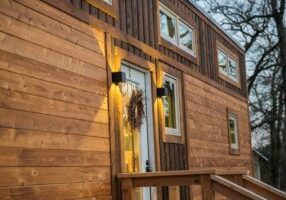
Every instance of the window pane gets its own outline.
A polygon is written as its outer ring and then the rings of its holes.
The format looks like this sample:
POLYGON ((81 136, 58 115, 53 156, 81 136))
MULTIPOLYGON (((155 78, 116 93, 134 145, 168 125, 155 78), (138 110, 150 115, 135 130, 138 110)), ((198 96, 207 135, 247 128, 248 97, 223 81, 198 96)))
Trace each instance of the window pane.
POLYGON ((227 55, 221 51, 219 49, 218 54, 218 60, 219 68, 220 72, 226 75, 228 75, 227 62, 227 55))
POLYGON ((193 37, 192 33, 191 28, 187 28, 187 26, 181 22, 180 21, 179 28, 179 39, 180 45, 185 46, 187 48, 191 50, 193 50, 193 40, 192 35, 193 37))
POLYGON ((230 140, 231 144, 235 144, 236 143, 235 139, 236 141, 235 136, 235 123, 233 119, 229 119, 229 128, 230 140))
POLYGON ((106 3, 111 4, 112 4, 112 0, 104 0, 106 3))
POLYGON ((175 20, 176 19, 172 18, 161 11, 160 12, 160 21, 161 35, 165 37, 170 38, 174 40, 176 39, 175 32, 175 20))
POLYGON ((237 62, 234 60, 230 58, 229 59, 229 74, 231 78, 236 80, 238 79, 237 68, 237 62))
POLYGON ((176 115, 176 108, 175 104, 176 98, 175 96, 176 92, 175 83, 168 80, 165 80, 164 83, 164 87, 168 89, 167 95, 163 99, 165 115, 165 127, 172 128, 177 128, 176 115))

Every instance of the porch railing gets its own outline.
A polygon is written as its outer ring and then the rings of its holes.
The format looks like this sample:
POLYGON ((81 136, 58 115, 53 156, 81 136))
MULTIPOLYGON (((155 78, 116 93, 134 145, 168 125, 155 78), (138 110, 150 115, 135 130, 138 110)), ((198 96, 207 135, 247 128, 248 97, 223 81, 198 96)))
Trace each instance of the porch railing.
POLYGON ((201 185, 201 192, 202 200, 215 200, 215 193, 219 193, 233 200, 263 200, 272 199, 279 200, 281 199, 286 200, 284 193, 277 191, 270 186, 260 185, 261 182, 257 183, 258 182, 246 176, 246 171, 228 172, 217 172, 214 170, 186 170, 182 171, 169 171, 159 172, 137 173, 123 173, 116 175, 121 182, 122 186, 122 196, 124 200, 135 200, 135 187, 155 187, 162 186, 185 185, 201 185), (260 190, 263 190, 262 194, 260 190))

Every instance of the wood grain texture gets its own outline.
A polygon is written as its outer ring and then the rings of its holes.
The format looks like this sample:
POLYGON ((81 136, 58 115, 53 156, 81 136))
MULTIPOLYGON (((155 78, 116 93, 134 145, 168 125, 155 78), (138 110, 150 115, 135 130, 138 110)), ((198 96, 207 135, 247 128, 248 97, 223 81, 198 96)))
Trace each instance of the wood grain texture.
MULTIPOLYGON (((119 0, 119 16, 111 16, 103 9, 94 7, 83 0, 64 1, 50 0, 1 0, 0 5, 0 156, 0 176, 5 178, 0 180, 0 199, 100 199, 105 200, 111 198, 111 182, 116 181, 115 174, 111 174, 111 158, 115 162, 121 158, 114 158, 117 142, 112 140, 116 123, 110 122, 113 118, 109 100, 111 82, 110 71, 107 67, 107 60, 106 45, 113 45, 125 50, 137 60, 143 60, 153 64, 161 61, 171 65, 183 74, 183 89, 186 110, 184 122, 187 128, 184 132, 186 140, 184 145, 165 142, 160 138, 157 154, 160 154, 160 170, 176 170, 214 168, 223 169, 251 169, 251 158, 247 103, 246 80, 243 51, 190 4, 183 0, 160 0, 186 21, 194 26, 197 36, 197 58, 193 59, 185 53, 163 44, 159 44, 160 37, 158 32, 158 5, 156 0, 119 0), (219 77, 216 61, 216 42, 221 43, 238 57, 240 65, 241 89, 219 77), (226 120, 226 109, 229 105, 235 110, 239 110, 240 156, 229 156, 226 120), (108 43, 105 34, 118 35, 117 39, 110 37, 108 43), (190 76, 195 71, 198 79, 190 76)), ((188 186, 180 186, 180 196, 182 200, 189 199, 190 190, 188 186)), ((193 199, 199 199, 201 192, 200 188, 192 188, 193 199)), ((168 188, 163 188, 163 199, 168 199, 168 188)), ((112 50, 108 49, 108 54, 112 54, 112 50)), ((157 118, 153 122, 158 123, 157 118)))
MULTIPOLYGON (((211 168, 223 170, 229 170, 233 169, 240 170, 252 170, 251 153, 251 142, 249 136, 250 132, 248 120, 248 108, 247 104, 232 97, 211 86, 204 83, 193 77, 186 75, 185 77, 186 99, 188 130, 188 159, 190 169, 198 169, 211 168), (240 155, 231 155, 229 150, 228 127, 228 114, 227 112, 228 108, 237 111, 239 126, 240 155)), ((192 195, 194 199, 201 199, 201 197, 198 186, 192 186, 192 195)), ((216 199, 225 199, 219 195, 216 195, 216 199)))
POLYGON ((105 37, 103 32, 87 26, 73 18, 65 17, 62 12, 53 10, 52 13, 61 16, 62 22, 36 11, 36 9, 51 11, 49 6, 40 1, 25 1, 31 6, 23 5, 23 1, 2 0, 0 6, 0 126, 0 199, 7 200, 94 199, 94 198, 104 200, 111 199, 111 165, 109 132, 106 61, 105 56, 105 37))

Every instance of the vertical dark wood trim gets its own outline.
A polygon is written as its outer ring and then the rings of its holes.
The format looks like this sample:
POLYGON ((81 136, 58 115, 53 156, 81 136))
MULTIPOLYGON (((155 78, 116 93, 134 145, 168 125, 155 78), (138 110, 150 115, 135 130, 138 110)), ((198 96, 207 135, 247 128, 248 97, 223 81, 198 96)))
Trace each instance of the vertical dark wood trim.
POLYGON ((154 35, 155 35, 154 32, 154 14, 155 10, 153 9, 154 5, 153 2, 154 4, 154 0, 146 0, 144 1, 148 1, 148 8, 149 14, 148 12, 149 26, 149 32, 150 46, 154 47, 155 46, 154 35))
POLYGON ((148 2, 147 0, 143 0, 143 11, 144 27, 144 42, 147 44, 149 44, 149 32, 148 28, 145 28, 149 26, 148 17, 148 2))
POLYGON ((138 0, 138 5, 137 3, 138 11, 138 31, 139 35, 138 37, 140 41, 144 41, 144 33, 143 18, 143 2, 141 2, 146 0, 138 0))
POLYGON ((137 39, 139 38, 138 28, 138 24, 140 23, 138 20, 138 11, 137 0, 131 0, 131 9, 132 15, 130 16, 132 16, 131 20, 133 21, 132 26, 132 36, 137 39))
POLYGON ((132 0, 125 0, 126 4, 125 3, 126 7, 126 11, 125 9, 126 14, 126 18, 127 32, 130 36, 133 36, 133 31, 132 26, 133 28, 132 20, 133 22, 132 6, 132 0))

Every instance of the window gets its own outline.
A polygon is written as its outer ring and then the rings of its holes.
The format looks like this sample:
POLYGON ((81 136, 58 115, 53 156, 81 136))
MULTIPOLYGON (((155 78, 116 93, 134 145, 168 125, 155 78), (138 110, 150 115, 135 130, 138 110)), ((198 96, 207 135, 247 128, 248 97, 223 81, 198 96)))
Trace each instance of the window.
POLYGON ((229 58, 229 66, 228 64, 229 68, 229 74, 230 78, 237 81, 238 79, 238 74, 237 65, 238 65, 236 61, 230 57, 229 58))
POLYGON ((231 153, 238 153, 239 147, 238 126, 237 114, 229 113, 228 118, 228 127, 229 137, 230 147, 231 153))
POLYGON ((227 61, 227 56, 223 51, 219 50, 218 55, 218 60, 219 68, 220 72, 227 76, 228 76, 227 61))
POLYGON ((103 12, 109 15, 114 18, 118 18, 119 17, 118 8, 118 0, 84 0, 93 6, 99 9, 103 12))
POLYGON ((167 8, 161 4, 160 5, 160 9, 159 13, 160 17, 160 31, 161 37, 175 45, 194 56, 195 56, 194 39, 194 32, 193 28, 181 19, 171 11, 167 8))
POLYGON ((180 135, 180 117, 179 108, 178 104, 180 100, 179 101, 178 87, 178 83, 176 78, 166 74, 164 76, 164 87, 167 88, 167 94, 163 99, 164 108, 165 120, 165 126, 166 134, 175 135, 180 135))
POLYGON ((176 27, 175 22, 176 20, 174 16, 169 14, 170 15, 168 15, 162 11, 160 11, 160 18, 161 36, 170 41, 174 43, 176 43, 176 27))
POLYGON ((102 0, 105 2, 111 5, 112 5, 112 0, 102 0))
POLYGON ((193 30, 187 25, 184 22, 180 21, 179 24, 179 45, 184 49, 187 51, 193 52, 194 51, 193 46, 193 30))
POLYGON ((238 62, 229 55, 231 54, 224 53, 226 52, 221 49, 218 49, 218 60, 219 72, 225 76, 233 81, 238 82, 239 80, 238 71, 239 73, 238 66, 238 62))

